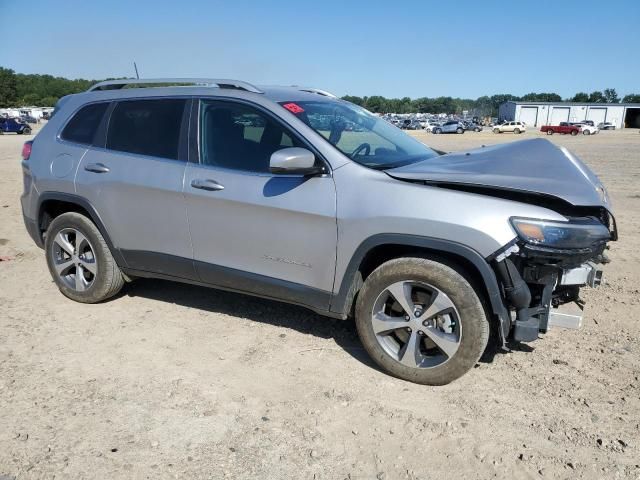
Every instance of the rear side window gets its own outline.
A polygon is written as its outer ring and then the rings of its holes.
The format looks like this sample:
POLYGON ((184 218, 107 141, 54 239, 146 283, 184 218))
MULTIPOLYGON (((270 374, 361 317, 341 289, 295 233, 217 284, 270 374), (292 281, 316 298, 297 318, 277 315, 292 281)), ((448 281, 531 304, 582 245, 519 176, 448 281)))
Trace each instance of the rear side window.
POLYGON ((96 131, 109 104, 107 103, 97 103, 85 106, 77 112, 67 124, 62 133, 61 138, 68 141, 88 145, 93 144, 96 131))
POLYGON ((106 148, 119 151, 170 159, 178 159, 179 144, 181 124, 186 101, 182 99, 155 99, 153 100, 144 100, 122 101, 117 104, 110 117, 106 148))

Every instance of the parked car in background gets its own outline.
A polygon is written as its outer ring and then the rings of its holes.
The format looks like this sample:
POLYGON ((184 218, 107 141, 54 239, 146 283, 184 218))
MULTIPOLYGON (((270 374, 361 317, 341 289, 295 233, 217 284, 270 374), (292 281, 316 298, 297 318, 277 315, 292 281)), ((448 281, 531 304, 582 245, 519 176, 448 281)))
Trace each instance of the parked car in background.
POLYGON ((467 121, 463 122, 462 122, 466 131, 472 131, 479 132, 483 130, 483 127, 479 124, 474 122, 467 121))
POLYGON ((402 121, 401 128, 407 130, 420 130, 423 128, 422 126, 417 120, 413 119, 406 119, 402 121))
POLYGON ((616 128, 617 127, 613 124, 609 122, 604 122, 597 125, 600 130, 615 130, 616 128))
POLYGON ((553 135, 554 133, 565 134, 570 134, 574 136, 581 132, 581 127, 576 125, 571 124, 567 122, 562 122, 558 125, 546 125, 542 126, 540 131, 549 135, 553 135))
POLYGON ((21 121, 25 123, 36 124, 38 123, 38 119, 30 115, 22 115, 19 117, 21 121))
POLYGON ((429 132, 433 132, 432 131, 435 126, 440 126, 440 124, 431 120, 421 120, 420 123, 423 129, 429 132))
POLYGON ((464 125, 460 122, 456 120, 446 122, 440 126, 436 127, 431 132, 435 134, 448 133, 452 133, 463 134, 465 131, 464 125))
POLYGON ((31 127, 27 124, 23 123, 18 120, 14 118, 0 118, 0 133, 8 133, 27 134, 31 134, 31 127))
POLYGON ((593 126, 593 122, 590 123, 592 124, 581 122, 572 122, 571 125, 580 127, 583 134, 584 135, 588 135, 597 134, 599 131, 598 127, 593 126))
POLYGON ((509 121, 511 122, 506 122, 499 125, 495 125, 493 128, 493 133, 511 133, 518 134, 526 132, 526 126, 524 122, 516 121, 509 121))

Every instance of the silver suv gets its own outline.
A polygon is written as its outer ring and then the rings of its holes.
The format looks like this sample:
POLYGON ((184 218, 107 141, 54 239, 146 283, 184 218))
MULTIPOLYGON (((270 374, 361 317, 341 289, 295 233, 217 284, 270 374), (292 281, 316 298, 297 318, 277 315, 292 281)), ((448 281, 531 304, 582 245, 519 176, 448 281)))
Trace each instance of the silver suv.
POLYGON ((506 348, 510 341, 532 341, 557 321, 576 326, 582 317, 559 313, 559 305, 578 301, 581 286, 599 284, 606 245, 617 236, 606 191, 597 177, 577 157, 541 138, 448 155, 429 148, 370 112, 320 90, 291 87, 259 88, 241 81, 209 79, 161 79, 104 81, 84 93, 61 98, 53 118, 23 150, 24 193, 21 198, 25 225, 33 240, 44 249, 49 269, 62 294, 78 302, 95 303, 113 297, 127 282, 139 277, 161 278, 231 290, 302 305, 326 316, 342 319, 354 318, 363 346, 379 366, 402 379, 433 385, 449 383, 471 369, 486 349, 491 333, 496 345, 506 348))

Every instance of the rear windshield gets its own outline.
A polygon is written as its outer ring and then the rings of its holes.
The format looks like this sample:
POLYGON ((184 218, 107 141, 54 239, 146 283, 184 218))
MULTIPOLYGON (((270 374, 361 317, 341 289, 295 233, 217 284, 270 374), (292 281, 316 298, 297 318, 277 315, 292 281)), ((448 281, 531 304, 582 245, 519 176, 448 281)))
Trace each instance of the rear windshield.
POLYGON ((340 100, 325 100, 321 101, 279 102, 284 107, 327 140, 331 145, 356 162, 368 167, 378 169, 394 168, 434 157, 438 155, 435 151, 408 135, 382 118, 376 116, 364 109, 348 102, 340 100))

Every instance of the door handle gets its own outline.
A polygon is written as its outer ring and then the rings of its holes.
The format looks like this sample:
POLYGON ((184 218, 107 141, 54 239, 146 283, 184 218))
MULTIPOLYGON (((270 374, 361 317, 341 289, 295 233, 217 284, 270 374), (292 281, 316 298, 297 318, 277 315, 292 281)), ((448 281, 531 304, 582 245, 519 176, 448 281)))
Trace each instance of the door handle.
POLYGON ((93 164, 88 164, 83 168, 87 171, 95 173, 106 173, 110 171, 108 167, 101 163, 91 163, 93 164))
POLYGON ((211 179, 193 179, 190 185, 194 188, 210 191, 219 191, 224 189, 224 186, 220 184, 216 181, 211 179))

